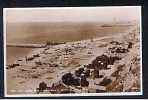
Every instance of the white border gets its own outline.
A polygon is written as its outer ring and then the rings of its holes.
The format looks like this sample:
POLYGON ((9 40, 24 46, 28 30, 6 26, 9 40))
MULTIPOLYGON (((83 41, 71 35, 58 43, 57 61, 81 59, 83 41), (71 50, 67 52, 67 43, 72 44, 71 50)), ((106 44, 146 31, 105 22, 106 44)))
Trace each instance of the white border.
POLYGON ((140 24, 139 22, 140 26, 140 66, 141 64, 140 71, 140 87, 142 95, 143 95, 143 76, 142 63, 142 6, 138 6, 141 7, 138 9, 140 9, 139 13, 140 11, 139 19, 140 17, 140 24))
POLYGON ((116 92, 112 93, 114 92, 106 93, 81 93, 77 94, 79 93, 73 94, 26 94, 22 95, 24 94, 14 95, 8 95, 7 92, 6 72, 6 10, 17 9, 15 10, 20 10, 27 9, 25 10, 38 9, 42 10, 49 9, 59 9, 59 7, 46 7, 30 8, 3 8, 3 24, 4 28, 3 26, 4 34, 3 32, 4 46, 4 96, 7 97, 55 97, 70 96, 120 96, 135 95, 143 95, 143 81, 142 76, 143 78, 142 71, 142 22, 141 15, 142 17, 141 12, 141 6, 107 6, 103 7, 60 7, 60 9, 71 8, 71 9, 76 8, 99 8, 114 7, 122 7, 126 8, 131 7, 138 7, 140 11, 138 12, 140 12, 139 16, 140 20, 140 58, 141 56, 140 63, 141 67, 140 68, 140 92, 122 92, 116 93, 118 92, 114 93, 116 92))

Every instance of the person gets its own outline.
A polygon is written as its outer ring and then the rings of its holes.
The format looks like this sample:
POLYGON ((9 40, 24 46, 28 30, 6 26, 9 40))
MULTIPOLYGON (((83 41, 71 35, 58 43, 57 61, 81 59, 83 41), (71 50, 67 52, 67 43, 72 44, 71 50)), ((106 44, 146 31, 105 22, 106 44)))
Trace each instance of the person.
POLYGON ((133 43, 131 42, 129 42, 128 47, 128 48, 132 48, 133 43))

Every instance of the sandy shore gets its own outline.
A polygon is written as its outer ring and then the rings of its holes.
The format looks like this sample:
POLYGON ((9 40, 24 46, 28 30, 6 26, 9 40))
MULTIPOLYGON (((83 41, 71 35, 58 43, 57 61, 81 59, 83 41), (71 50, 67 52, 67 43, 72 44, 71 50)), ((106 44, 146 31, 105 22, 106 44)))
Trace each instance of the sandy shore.
MULTIPOLYGON (((9 66, 7 66, 7 93, 10 94, 36 94, 36 88, 40 87, 39 86, 39 83, 43 81, 46 82, 49 87, 51 87, 53 83, 56 83, 60 81, 62 76, 67 72, 74 73, 74 71, 84 65, 90 64, 95 58, 102 55, 102 54, 106 54, 111 56, 113 54, 110 54, 109 49, 115 46, 118 47, 118 46, 110 43, 110 42, 115 41, 117 41, 122 44, 120 46, 124 48, 126 48, 128 44, 128 43, 132 41, 133 45, 133 46, 129 51, 129 52, 121 54, 115 54, 122 58, 122 59, 113 65, 109 67, 111 67, 111 68, 107 70, 101 69, 100 74, 104 76, 101 78, 96 78, 94 79, 90 78, 86 79, 90 82, 89 90, 90 87, 102 89, 109 92, 117 91, 130 91, 133 87, 137 89, 137 91, 140 91, 140 80, 140 67, 139 63, 141 62, 135 62, 138 63, 135 67, 135 63, 131 64, 131 61, 135 58, 140 57, 139 46, 139 30, 134 27, 133 27, 127 31, 127 34, 121 34, 117 36, 111 36, 80 41, 74 42, 68 42, 64 44, 53 46, 48 46, 44 48, 37 49, 27 55, 27 58, 22 58, 18 61, 14 62, 20 65, 13 68, 9 68, 9 66), (111 79, 112 82, 109 85, 105 86, 101 86, 93 85, 95 83, 101 83, 106 77, 111 79), (119 72, 119 75, 113 77, 113 73, 117 72, 118 70, 119 65, 125 65, 123 69, 119 72), (133 69, 136 73, 129 72, 130 66, 134 66, 133 69), (29 60, 25 60, 28 58, 33 58, 29 60), (121 89, 121 85, 123 87, 122 90, 118 90, 121 89), (122 81, 123 84, 118 84, 122 81), (136 71, 135 68, 139 68, 136 71), (118 78, 116 77, 120 77, 120 79, 118 78), (137 37, 133 36, 136 35, 137 37)), ((74 87, 70 87, 74 89, 76 88, 74 87)))

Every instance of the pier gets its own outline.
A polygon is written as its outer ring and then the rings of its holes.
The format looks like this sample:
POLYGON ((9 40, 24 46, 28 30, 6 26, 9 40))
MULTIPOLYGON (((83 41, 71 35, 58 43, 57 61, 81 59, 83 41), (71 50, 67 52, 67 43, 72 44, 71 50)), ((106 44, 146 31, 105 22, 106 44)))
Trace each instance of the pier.
POLYGON ((46 47, 46 44, 32 44, 28 43, 30 44, 24 43, 26 44, 19 43, 21 44, 15 43, 7 43, 6 46, 11 47, 15 47, 28 48, 42 48, 46 47))

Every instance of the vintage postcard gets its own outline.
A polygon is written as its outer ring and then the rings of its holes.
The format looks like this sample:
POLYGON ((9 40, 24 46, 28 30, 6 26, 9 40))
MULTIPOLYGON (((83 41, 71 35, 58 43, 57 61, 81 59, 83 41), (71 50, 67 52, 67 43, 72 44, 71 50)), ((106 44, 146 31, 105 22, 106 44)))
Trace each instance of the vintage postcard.
POLYGON ((5 97, 21 97, 68 96, 103 96, 138 95, 142 95, 143 92, 142 87, 142 44, 141 39, 142 35, 141 24, 141 6, 108 6, 104 7, 52 7, 30 8, 4 8, 4 59, 5 97))

